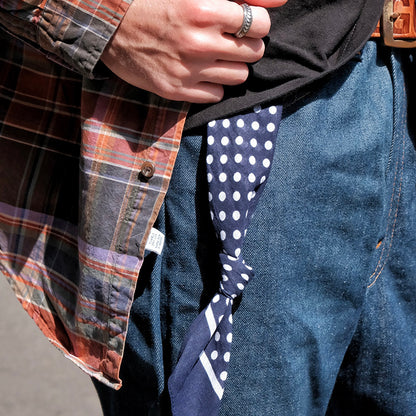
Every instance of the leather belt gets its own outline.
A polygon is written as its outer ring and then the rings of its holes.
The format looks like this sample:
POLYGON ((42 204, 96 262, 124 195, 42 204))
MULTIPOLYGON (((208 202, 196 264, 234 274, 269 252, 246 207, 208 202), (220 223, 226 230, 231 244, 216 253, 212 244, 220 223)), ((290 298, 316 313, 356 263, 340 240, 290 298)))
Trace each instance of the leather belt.
POLYGON ((382 16, 375 30, 372 35, 372 38, 382 38, 385 44, 385 45, 398 48, 416 48, 416 11, 415 0, 386 0, 384 4, 382 16))

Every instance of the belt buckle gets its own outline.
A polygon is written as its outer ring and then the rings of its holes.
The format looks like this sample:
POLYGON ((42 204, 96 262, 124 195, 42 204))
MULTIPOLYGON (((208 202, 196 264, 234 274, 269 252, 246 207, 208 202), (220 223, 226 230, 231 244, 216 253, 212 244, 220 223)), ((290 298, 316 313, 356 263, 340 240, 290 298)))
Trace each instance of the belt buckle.
POLYGON ((415 0, 404 0, 400 1, 390 0, 385 0, 381 23, 381 32, 385 45, 397 48, 416 48, 416 36, 414 35, 415 29, 415 0), (394 39, 394 26, 396 24, 401 23, 404 28, 401 34, 402 39, 394 39), (414 39, 412 40, 402 40, 407 37, 414 39))

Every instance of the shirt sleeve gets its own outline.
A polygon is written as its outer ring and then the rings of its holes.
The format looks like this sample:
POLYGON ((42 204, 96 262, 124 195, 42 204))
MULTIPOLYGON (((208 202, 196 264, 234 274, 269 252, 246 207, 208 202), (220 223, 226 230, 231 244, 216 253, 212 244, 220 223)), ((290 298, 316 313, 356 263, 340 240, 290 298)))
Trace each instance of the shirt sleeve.
POLYGON ((113 35, 129 6, 132 0, 0 0, 0 28, 31 45, 42 52, 50 59, 70 68, 88 78, 94 78, 101 55, 107 43, 113 35))

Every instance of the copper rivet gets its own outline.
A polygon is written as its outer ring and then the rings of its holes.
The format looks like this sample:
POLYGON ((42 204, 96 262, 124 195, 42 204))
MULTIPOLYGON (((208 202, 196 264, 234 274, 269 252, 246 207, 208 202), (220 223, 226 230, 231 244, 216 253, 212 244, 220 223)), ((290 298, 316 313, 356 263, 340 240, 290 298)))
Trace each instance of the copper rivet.
POLYGON ((390 16, 390 20, 392 21, 396 20, 400 17, 400 13, 396 12, 395 12, 390 16))

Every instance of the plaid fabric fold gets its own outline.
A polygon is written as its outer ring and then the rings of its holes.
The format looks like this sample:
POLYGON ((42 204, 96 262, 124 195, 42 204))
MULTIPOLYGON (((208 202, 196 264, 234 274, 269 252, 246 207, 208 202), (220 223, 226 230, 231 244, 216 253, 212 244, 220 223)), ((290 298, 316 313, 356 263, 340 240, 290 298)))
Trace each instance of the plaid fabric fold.
POLYGON ((113 387, 120 387, 119 370, 127 328, 128 317, 148 235, 166 193, 178 149, 187 105, 168 101, 134 88, 118 79, 99 81, 87 80, 51 62, 38 52, 9 37, 3 35, 0 56, 2 68, 0 72, 0 272, 8 279, 21 303, 47 337, 70 358, 90 374, 113 387), (145 161, 154 167, 154 176, 144 181, 140 172, 145 161))

